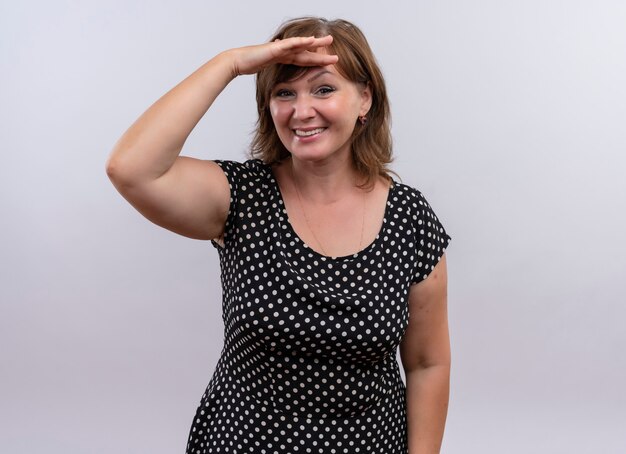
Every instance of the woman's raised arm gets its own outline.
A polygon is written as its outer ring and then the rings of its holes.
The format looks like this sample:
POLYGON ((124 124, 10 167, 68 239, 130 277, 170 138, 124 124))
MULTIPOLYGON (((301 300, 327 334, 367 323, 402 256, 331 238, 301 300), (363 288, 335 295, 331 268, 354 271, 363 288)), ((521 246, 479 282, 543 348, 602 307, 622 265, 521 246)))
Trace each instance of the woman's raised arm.
POLYGON ((229 208, 230 194, 227 179, 219 166, 212 161, 179 156, 187 137, 221 92, 235 76, 242 74, 253 74, 269 64, 278 62, 309 66, 320 66, 335 63, 338 57, 316 52, 318 48, 326 46, 333 40, 328 36, 323 38, 291 38, 270 43, 233 49, 221 53, 206 63, 160 98, 134 122, 116 143, 106 162, 106 173, 121 195, 145 217, 156 224, 182 235, 198 239, 213 239, 221 235, 229 208))

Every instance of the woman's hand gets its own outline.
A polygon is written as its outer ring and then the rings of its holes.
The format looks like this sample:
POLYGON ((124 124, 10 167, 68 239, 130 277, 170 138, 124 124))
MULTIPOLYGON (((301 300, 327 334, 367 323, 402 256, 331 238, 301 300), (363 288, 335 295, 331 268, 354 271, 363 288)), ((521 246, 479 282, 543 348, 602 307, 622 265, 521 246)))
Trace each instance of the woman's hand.
POLYGON ((338 62, 338 56, 317 51, 331 44, 333 39, 331 34, 321 38, 309 37, 294 37, 263 44, 243 47, 230 50, 233 58, 233 76, 247 74, 254 74, 270 64, 280 63, 301 66, 325 66, 338 62))

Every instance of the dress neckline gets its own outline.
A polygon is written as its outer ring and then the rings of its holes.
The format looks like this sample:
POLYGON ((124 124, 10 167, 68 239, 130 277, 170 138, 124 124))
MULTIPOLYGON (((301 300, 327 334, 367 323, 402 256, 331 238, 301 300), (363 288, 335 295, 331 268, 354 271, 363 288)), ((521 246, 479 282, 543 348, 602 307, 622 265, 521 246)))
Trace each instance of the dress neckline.
POLYGON ((322 260, 338 261, 351 260, 368 253, 376 247, 381 242, 389 223, 389 219, 393 199, 393 195, 396 189, 397 183, 392 176, 392 185, 389 187, 385 204, 385 209, 381 226, 375 238, 370 243, 360 250, 351 254, 339 256, 327 256, 315 250, 300 238, 289 219, 283 195, 277 180, 270 165, 265 163, 260 160, 265 167, 272 182, 274 192, 278 199, 280 206, 279 218, 281 222, 286 228, 296 243, 303 247, 312 255, 322 260))

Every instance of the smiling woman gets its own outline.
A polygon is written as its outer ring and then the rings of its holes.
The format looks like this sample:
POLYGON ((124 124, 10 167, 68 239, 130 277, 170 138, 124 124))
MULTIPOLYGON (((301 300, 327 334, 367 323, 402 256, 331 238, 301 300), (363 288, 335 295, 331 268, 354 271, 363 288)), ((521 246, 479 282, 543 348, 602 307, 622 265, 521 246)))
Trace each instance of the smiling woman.
MULTIPOLYGON (((339 19, 330 21, 314 17, 294 19, 283 24, 271 38, 273 42, 301 36, 331 37, 332 41, 327 46, 316 48, 315 52, 338 57, 336 63, 318 69, 315 74, 321 76, 330 73, 355 86, 361 92, 366 89, 370 99, 366 115, 359 115, 359 123, 352 123, 352 131, 350 140, 355 151, 353 157, 355 170, 366 177, 365 184, 370 185, 379 175, 391 182, 390 171, 386 167, 392 160, 392 140, 390 130, 390 111, 384 78, 366 38, 359 28, 347 21, 339 19)), ((275 126, 270 108, 271 102, 276 94, 276 89, 286 82, 293 82, 302 78, 304 74, 311 71, 310 67, 281 63, 262 68, 257 74, 256 93, 259 119, 252 145, 251 155, 271 164, 278 162, 290 155, 275 126)), ((319 88, 323 91, 328 90, 320 84, 319 88)), ((330 83, 328 89, 333 90, 334 86, 330 83)))
POLYGON ((276 132, 281 142, 291 155, 292 159, 309 160, 328 159, 331 154, 336 153, 345 155, 345 159, 349 158, 352 146, 351 139, 358 118, 366 115, 371 106, 371 92, 368 84, 358 84, 346 79, 335 68, 333 64, 325 68, 311 69, 292 81, 279 83, 272 91, 269 107, 276 132))
POLYGON ((395 180, 387 166, 392 160, 389 111, 384 80, 365 37, 356 26, 344 20, 301 18, 284 23, 269 43, 228 50, 214 57, 157 101, 121 136, 107 162, 107 172, 116 188, 146 219, 187 237, 210 240, 220 257, 225 346, 194 416, 187 441, 187 454, 248 452, 279 453, 312 452, 355 453, 439 453, 447 412, 450 359, 447 317, 447 280, 445 252, 450 239, 422 192, 395 180), (192 129, 231 80, 243 74, 256 74, 259 118, 248 161, 202 160, 178 155, 192 129), (407 380, 403 383, 395 353, 399 348, 407 380))

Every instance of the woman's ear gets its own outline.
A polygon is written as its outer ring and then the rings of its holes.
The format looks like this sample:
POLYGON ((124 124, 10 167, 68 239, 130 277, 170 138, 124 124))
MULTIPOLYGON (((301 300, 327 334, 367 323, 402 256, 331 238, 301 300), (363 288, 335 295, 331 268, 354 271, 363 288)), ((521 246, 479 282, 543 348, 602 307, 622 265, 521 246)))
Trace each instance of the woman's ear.
POLYGON ((363 116, 367 115, 367 114, 371 108, 372 104, 372 91, 370 82, 368 81, 366 85, 362 85, 361 90, 361 108, 360 115, 363 116))

